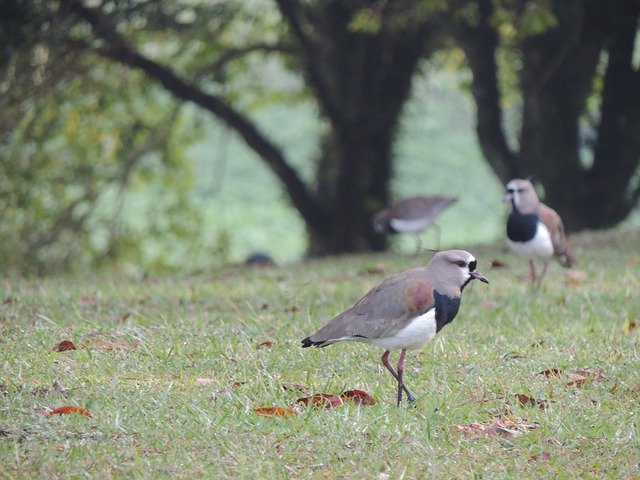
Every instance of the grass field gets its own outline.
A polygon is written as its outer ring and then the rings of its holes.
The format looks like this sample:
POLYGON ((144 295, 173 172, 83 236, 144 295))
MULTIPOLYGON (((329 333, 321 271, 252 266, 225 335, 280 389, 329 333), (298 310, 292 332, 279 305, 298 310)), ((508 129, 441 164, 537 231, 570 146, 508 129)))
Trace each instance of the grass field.
POLYGON ((341 344, 322 349, 301 349, 298 342, 386 276, 428 260, 405 255, 349 256, 264 269, 229 268, 198 276, 130 277, 103 273, 99 277, 4 280, 0 286, 0 478, 497 478, 640 478, 640 232, 583 235, 575 239, 580 264, 571 272, 553 264, 541 289, 533 290, 524 283, 527 263, 506 253, 500 245, 472 248, 490 285, 474 282, 465 292, 459 316, 429 345, 408 355, 406 381, 418 398, 414 405, 394 406, 394 382, 379 363, 380 350, 365 345, 341 344), (291 406, 303 393, 295 387, 333 394, 356 388, 370 393, 378 402, 373 406, 347 404, 330 410, 305 407, 297 416, 260 417, 252 409, 264 406, 291 406), (65 405, 84 407, 92 414, 43 415, 42 409, 65 405), (52 348, 65 338, 79 348, 55 353, 52 348), (508 424, 505 430, 476 432, 499 419, 508 424), (559 376, 539 374, 555 367, 559 376), (491 268, 492 260, 500 260, 505 266, 491 268))

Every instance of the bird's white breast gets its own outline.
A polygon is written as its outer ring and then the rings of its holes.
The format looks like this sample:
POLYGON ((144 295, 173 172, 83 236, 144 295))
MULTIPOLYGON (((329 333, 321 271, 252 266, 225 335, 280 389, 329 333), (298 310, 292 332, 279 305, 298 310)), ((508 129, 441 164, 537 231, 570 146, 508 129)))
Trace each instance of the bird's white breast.
POLYGON ((418 348, 435 337, 436 331, 435 308, 433 308, 422 315, 417 317, 405 327, 389 337, 381 338, 371 339, 371 343, 388 350, 399 349, 405 349, 409 350, 418 348))
POLYGON ((419 232, 427 228, 432 222, 431 218, 423 218, 408 220, 394 218, 389 221, 390 226, 396 231, 401 232, 419 232))
POLYGON ((530 259, 543 258, 548 258, 552 256, 554 252, 554 250, 549 230, 542 222, 538 222, 536 233, 532 239, 526 242, 515 242, 507 238, 507 243, 510 249, 515 253, 530 259))

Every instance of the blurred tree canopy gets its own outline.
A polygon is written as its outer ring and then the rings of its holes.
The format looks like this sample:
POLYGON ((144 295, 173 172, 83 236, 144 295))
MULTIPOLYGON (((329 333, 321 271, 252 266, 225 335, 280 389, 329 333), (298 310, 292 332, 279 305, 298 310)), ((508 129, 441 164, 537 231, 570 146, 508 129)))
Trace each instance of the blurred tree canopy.
POLYGON ((310 253, 323 254, 386 248, 385 239, 372 232, 370 215, 389 201, 389 182, 393 169, 393 147, 399 118, 419 66, 427 69, 434 53, 462 49, 473 76, 471 90, 477 105, 477 137, 487 160, 501 180, 532 174, 546 189, 546 198, 558 209, 571 229, 611 227, 624 218, 637 202, 640 153, 640 77, 635 49, 640 3, 634 0, 618 0, 605 3, 594 0, 476 0, 447 2, 440 0, 371 1, 229 0, 223 2, 142 0, 6 0, 0 25, 1 99, 5 114, 0 122, 2 212, 0 242, 13 237, 22 248, 1 261, 20 263, 35 255, 40 270, 54 260, 64 267, 83 252, 92 252, 92 259, 117 258, 136 245, 136 236, 159 228, 181 235, 198 229, 198 216, 185 193, 190 174, 185 172, 184 149, 200 130, 187 124, 180 104, 194 103, 233 129, 276 175, 307 226, 310 253), (304 96, 313 98, 325 123, 312 182, 305 182, 283 151, 251 118, 251 105, 262 97, 292 102, 304 96), (98 208, 108 195, 121 195, 157 181, 158 174, 164 178, 160 204, 177 213, 170 225, 128 226, 119 221, 121 210, 98 208), (304 89, 286 92, 260 82, 260 60, 271 57, 304 80, 304 89), (515 121, 505 122, 504 105, 516 104, 515 121), (152 161, 162 169, 144 168, 152 161))

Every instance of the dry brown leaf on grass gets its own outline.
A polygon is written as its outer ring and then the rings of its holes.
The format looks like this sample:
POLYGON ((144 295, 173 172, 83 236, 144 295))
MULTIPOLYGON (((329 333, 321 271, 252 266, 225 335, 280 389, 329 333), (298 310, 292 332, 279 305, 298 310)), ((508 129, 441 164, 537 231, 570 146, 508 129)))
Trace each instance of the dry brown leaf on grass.
POLYGON ((498 259, 492 259, 490 262, 489 268, 492 269, 504 268, 506 265, 504 262, 498 259))
POLYGON ((539 375, 543 375, 547 377, 558 377, 562 375, 567 375, 570 379, 566 384, 568 386, 582 387, 586 383, 598 380, 606 379, 605 372, 601 369, 597 370, 586 368, 571 372, 566 371, 556 368, 550 368, 538 373, 539 375))
POLYGON ((601 369, 595 371, 588 369, 584 369, 574 372, 569 372, 568 375, 572 380, 566 383, 567 387, 568 386, 582 387, 586 383, 593 382, 591 381, 601 380, 606 378, 603 370, 601 369))
MULTIPOLYGON (((376 401, 367 393, 361 390, 355 389, 344 391, 340 396, 334 394, 318 393, 310 396, 302 397, 297 399, 293 408, 273 407, 268 407, 254 408, 255 412, 261 415, 283 416, 293 414, 298 414, 302 405, 309 405, 316 408, 323 408, 327 410, 340 406, 349 401, 359 405, 375 405, 376 401)), ((283 385, 284 390, 293 388, 283 385)), ((293 387, 299 389, 300 383, 293 387)), ((308 387, 301 385, 307 391, 308 387)))
POLYGON ((538 373, 539 375, 543 375, 547 377, 555 376, 556 377, 560 376, 563 372, 563 370, 556 368, 550 368, 545 370, 538 373))
POLYGON ((345 391, 341 395, 342 401, 348 400, 352 401, 357 404, 364 405, 375 405, 377 402, 368 393, 361 390, 355 389, 345 391))
POLYGON ((298 415, 298 413, 295 409, 288 407, 271 406, 269 407, 262 407, 254 408, 254 412, 259 415, 266 416, 279 416, 281 417, 298 415))
POLYGON ((507 438, 515 438, 530 430, 537 428, 537 424, 505 418, 495 418, 486 424, 475 422, 465 425, 455 425, 454 428, 460 433, 464 435, 498 435, 507 438))
POLYGON ((521 406, 537 406, 541 409, 546 409, 547 407, 546 403, 543 401, 527 395, 525 394, 515 394, 516 399, 521 406))
POLYGON ((54 346, 52 350, 56 352, 61 352, 71 350, 76 350, 77 348, 73 342, 69 340, 63 340, 60 342, 55 346, 54 346))
POLYGON ((343 399, 339 396, 332 394, 328 394, 320 393, 314 395, 310 397, 303 397, 296 400, 296 403, 300 403, 320 408, 323 407, 329 409, 336 407, 344 403, 343 399))
POLYGON ((70 414, 77 414, 82 415, 88 417, 92 417, 89 411, 84 408, 70 405, 65 405, 53 408, 43 407, 38 407, 34 408, 34 411, 42 415, 48 416, 70 414))
POLYGON ((264 341, 256 345, 257 348, 269 348, 273 346, 275 342, 271 341, 264 341))

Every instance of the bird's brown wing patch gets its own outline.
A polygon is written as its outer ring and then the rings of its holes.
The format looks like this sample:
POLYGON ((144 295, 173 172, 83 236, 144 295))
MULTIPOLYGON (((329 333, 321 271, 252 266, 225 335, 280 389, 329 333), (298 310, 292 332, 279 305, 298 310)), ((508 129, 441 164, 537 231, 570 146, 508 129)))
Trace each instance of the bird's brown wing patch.
POLYGON ((566 237, 563 223, 558 213, 554 210, 541 202, 539 210, 539 217, 542 222, 548 229, 550 233, 555 255, 565 257, 565 262, 569 267, 573 263, 573 259, 570 246, 566 237))
POLYGON ((389 335, 402 328, 414 317, 425 312, 434 307, 433 286, 421 274, 421 269, 415 269, 389 278, 378 287, 370 292, 350 310, 344 313, 353 315, 350 322, 354 333, 369 338, 379 338, 389 335))

